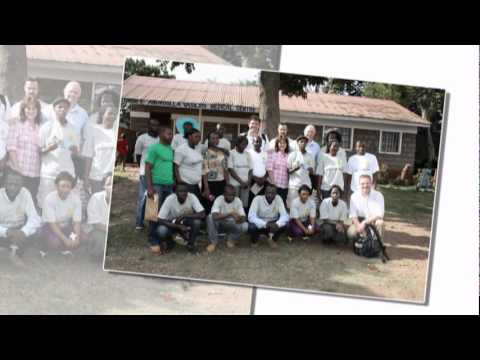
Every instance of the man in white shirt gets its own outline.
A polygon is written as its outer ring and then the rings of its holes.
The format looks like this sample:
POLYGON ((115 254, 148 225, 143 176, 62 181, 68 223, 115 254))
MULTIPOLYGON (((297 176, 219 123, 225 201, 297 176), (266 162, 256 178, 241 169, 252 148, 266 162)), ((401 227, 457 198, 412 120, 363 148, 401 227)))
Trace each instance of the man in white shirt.
POLYGON ((44 124, 40 129, 40 143, 42 154, 42 162, 40 176, 40 183, 38 195, 38 205, 42 208, 45 197, 51 192, 55 190, 55 179, 60 172, 65 171, 74 177, 76 173, 73 161, 71 156, 78 156, 80 147, 80 138, 74 127, 67 121, 66 117, 69 107, 69 101, 63 98, 58 98, 53 103, 55 114, 55 119, 44 124))
POLYGON ((374 225, 379 232, 379 236, 383 238, 384 198, 382 194, 372 188, 372 180, 370 175, 364 175, 359 176, 359 190, 353 193, 350 200, 350 213, 349 215, 352 220, 352 225, 348 228, 347 235, 350 240, 355 240, 357 236, 364 233, 366 224, 374 225))
MULTIPOLYGON (((39 84, 37 79, 29 77, 25 82, 24 87, 24 92, 25 98, 30 97, 40 102, 41 108, 42 117, 41 124, 43 124, 48 121, 52 119, 53 114, 50 105, 39 98, 39 84)), ((13 105, 10 109, 9 116, 10 119, 18 119, 20 116, 20 110, 22 99, 13 105)))
POLYGON ((209 240, 212 243, 206 248, 209 253, 215 251, 218 241, 218 233, 221 232, 227 234, 227 248, 234 248, 236 242, 242 234, 248 232, 248 223, 246 220, 246 215, 241 200, 235 196, 236 192, 234 187, 229 184, 225 185, 224 195, 219 196, 214 202, 210 214, 207 218, 207 225, 209 240))
POLYGON ((249 206, 256 195, 263 195, 265 192, 265 184, 267 183, 268 175, 266 168, 267 157, 267 153, 262 150, 262 140, 260 136, 257 136, 253 141, 253 149, 247 150, 248 155, 249 153, 252 169, 252 173, 250 190, 249 197, 249 206))
POLYGON ((197 197, 193 194, 188 192, 188 186, 181 183, 176 185, 176 192, 168 196, 161 207, 158 216, 158 226, 155 232, 156 236, 150 237, 151 247, 151 251, 156 255, 163 255, 171 249, 174 243, 171 239, 173 234, 178 233, 187 241, 187 248, 190 253, 197 254, 198 250, 195 245, 196 238, 199 232, 202 220, 205 220, 205 210, 197 197))
POLYGON ((38 214, 29 191, 23 187, 23 176, 11 170, 5 173, 5 181, 4 188, 0 188, 0 247, 6 247, 10 249, 10 258, 14 264, 21 266, 24 264, 18 256, 23 253, 27 246, 32 244, 34 238, 41 226, 41 219, 38 214))
POLYGON ((320 206, 320 218, 321 222, 320 227, 320 236, 325 244, 334 242, 339 243, 347 243, 345 220, 346 222, 348 215, 348 209, 346 204, 341 198, 341 188, 337 185, 333 185, 330 191, 330 197, 324 198, 320 206))
POLYGON ((91 227, 91 229, 87 246, 87 250, 89 254, 97 259, 103 257, 104 253, 107 229, 107 225, 109 218, 109 212, 111 200, 112 186, 113 179, 111 175, 108 175, 104 180, 104 190, 96 193, 91 196, 87 208, 87 218, 88 223, 91 227))
POLYGON ((230 155, 228 159, 228 167, 230 174, 230 184, 234 186, 237 195, 241 200, 245 209, 248 207, 249 197, 249 189, 252 176, 252 165, 250 155, 245 149, 249 141, 243 136, 239 136, 236 142, 236 148, 230 152, 230 155))
POLYGON ((246 136, 248 140, 247 150, 253 150, 255 147, 254 143, 258 136, 261 138, 261 151, 263 152, 267 150, 268 144, 268 139, 266 134, 262 134, 260 129, 261 125, 261 119, 256 115, 252 115, 250 118, 248 126, 249 126, 248 132, 240 134, 242 136, 246 136))
POLYGON ((352 193, 359 189, 359 177, 363 174, 368 174, 372 179, 372 184, 373 188, 375 188, 379 167, 377 159, 375 155, 366 152, 366 145, 364 141, 356 141, 356 154, 352 156, 348 159, 347 165, 345 170, 347 183, 346 189, 350 188, 352 193))
POLYGON ((139 181, 136 216, 136 230, 140 231, 144 229, 144 218, 145 198, 145 194, 147 187, 145 177, 145 159, 148 149, 151 145, 159 143, 159 136, 160 124, 158 120, 150 118, 148 124, 148 131, 137 138, 135 145, 134 154, 136 161, 139 165, 139 181))
POLYGON ((277 133, 278 131, 277 137, 276 137, 269 142, 268 149, 271 150, 275 150, 275 143, 278 138, 284 138, 288 139, 289 150, 289 154, 297 149, 297 145, 296 141, 288 137, 288 129, 287 124, 283 123, 278 124, 277 133))
POLYGON ((284 205, 282 198, 277 193, 276 186, 268 184, 265 190, 265 195, 259 195, 254 198, 250 207, 248 215, 249 227, 248 232, 250 232, 252 247, 257 247, 260 238, 266 238, 270 247, 273 248, 277 248, 277 241, 282 232, 285 230, 289 221, 289 217, 284 205))

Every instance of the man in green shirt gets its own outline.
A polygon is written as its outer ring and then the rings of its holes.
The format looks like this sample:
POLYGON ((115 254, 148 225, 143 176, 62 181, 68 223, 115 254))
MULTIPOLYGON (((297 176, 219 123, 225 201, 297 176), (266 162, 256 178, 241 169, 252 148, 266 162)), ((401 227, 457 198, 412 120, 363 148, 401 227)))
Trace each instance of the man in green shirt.
MULTIPOLYGON (((153 198, 155 194, 158 194, 159 202, 159 210, 164 201, 169 195, 173 193, 174 178, 173 167, 173 151, 171 144, 173 137, 173 130, 167 127, 161 127, 159 134, 159 143, 150 146, 146 155, 145 164, 145 177, 147 188, 147 195, 149 198, 153 198)), ((154 235, 158 224, 154 222, 149 222, 149 240, 156 235, 154 235)))

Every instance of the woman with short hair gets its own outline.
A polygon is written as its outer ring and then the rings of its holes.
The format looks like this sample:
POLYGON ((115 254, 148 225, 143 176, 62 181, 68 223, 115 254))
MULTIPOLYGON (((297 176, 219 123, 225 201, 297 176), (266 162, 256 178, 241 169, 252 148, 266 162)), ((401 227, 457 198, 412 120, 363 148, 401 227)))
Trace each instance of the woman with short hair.
POLYGON ((342 156, 338 152, 340 148, 339 144, 335 139, 327 144, 326 153, 320 153, 316 174, 318 175, 317 187, 319 196, 324 199, 329 197, 332 186, 337 185, 343 192, 344 188, 345 178, 344 172, 347 164, 342 156))
POLYGON ((288 157, 290 152, 290 148, 288 139, 284 137, 277 137, 275 140, 273 149, 267 151, 267 158, 266 167, 269 177, 267 181, 277 187, 277 193, 282 199, 286 207, 286 203, 288 192, 289 179, 288 166, 288 157))

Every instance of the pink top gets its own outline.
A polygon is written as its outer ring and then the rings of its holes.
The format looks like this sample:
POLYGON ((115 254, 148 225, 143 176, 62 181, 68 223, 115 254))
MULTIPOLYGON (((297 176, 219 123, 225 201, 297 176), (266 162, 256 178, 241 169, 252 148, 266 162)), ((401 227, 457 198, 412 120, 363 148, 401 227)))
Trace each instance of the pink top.
POLYGON ((7 139, 7 152, 16 152, 18 169, 23 176, 34 177, 39 177, 40 175, 41 162, 39 132, 39 126, 31 124, 29 121, 22 122, 18 121, 14 125, 10 127, 7 139))
POLYGON ((267 171, 271 174, 270 179, 273 183, 273 184, 279 188, 285 189, 288 188, 289 180, 287 158, 288 160, 288 154, 280 151, 276 152, 271 149, 268 153, 266 167, 267 171))

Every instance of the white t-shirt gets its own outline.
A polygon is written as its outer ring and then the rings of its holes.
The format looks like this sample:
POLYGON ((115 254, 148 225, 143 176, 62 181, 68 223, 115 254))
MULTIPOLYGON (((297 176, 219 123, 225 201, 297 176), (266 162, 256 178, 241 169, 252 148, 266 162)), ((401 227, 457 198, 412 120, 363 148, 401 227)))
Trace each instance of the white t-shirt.
POLYGON ((56 190, 46 196, 42 210, 43 221, 47 223, 56 223, 60 226, 63 227, 73 223, 78 223, 82 221, 82 206, 80 197, 72 192, 68 196, 65 200, 61 199, 56 190))
POLYGON ((346 163, 344 159, 337 154, 337 156, 332 156, 329 154, 321 152, 319 155, 319 159, 316 174, 323 176, 321 186, 321 190, 328 191, 334 185, 339 185, 343 192, 344 188, 344 184, 343 173, 346 167, 346 163))
POLYGON ((7 96, 4 95, 5 102, 5 106, 1 100, 0 101, 0 122, 3 121, 7 122, 9 120, 10 116, 11 106, 10 108, 10 103, 7 96))
POLYGON ((366 152, 363 156, 356 154, 350 157, 347 163, 346 167, 345 172, 352 175, 351 186, 352 193, 359 189, 359 176, 367 174, 373 177, 373 174, 379 171, 379 167, 377 159, 375 155, 366 152))
POLYGON ((320 219, 323 220, 342 221, 346 221, 348 216, 348 209, 346 204, 343 200, 339 199, 337 205, 333 206, 332 202, 332 198, 327 198, 322 201, 320 208, 320 219))
POLYGON ((106 191, 102 191, 94 194, 91 197, 88 204, 87 209, 88 224, 92 225, 97 224, 106 225, 108 221, 109 215, 109 205, 106 200, 106 191))
POLYGON ((299 196, 292 201, 290 208, 290 219, 297 219, 303 222, 312 218, 316 218, 316 205, 313 199, 309 198, 306 203, 303 203, 299 196))
POLYGON ((148 133, 144 133, 137 138, 134 151, 135 156, 141 155, 141 159, 140 164, 139 173, 140 177, 145 175, 145 161, 148 149, 151 145, 159 143, 159 137, 151 137, 148 133))
POLYGON ((159 212, 158 217, 160 219, 170 221, 184 215, 188 215, 204 211, 204 209, 197 197, 193 193, 188 193, 187 197, 184 203, 180 204, 178 200, 177 195, 175 193, 168 196, 165 200, 159 212))
POLYGON ((261 177, 265 176, 266 172, 266 168, 267 154, 264 150, 259 153, 252 149, 250 150, 246 150, 250 156, 251 163, 253 176, 260 177, 261 177))
POLYGON ((277 220, 277 225, 281 227, 287 224, 289 220, 289 217, 284 205, 282 198, 278 194, 274 199, 270 205, 264 195, 259 195, 254 198, 250 207, 248 217, 248 221, 255 224, 259 228, 264 228, 268 222, 277 220))
POLYGON ((7 140, 9 128, 7 122, 0 120, 0 160, 4 159, 6 155, 7 152, 6 147, 7 140))
POLYGON ((383 195, 379 192, 373 189, 372 188, 368 196, 364 197, 360 191, 353 193, 350 200, 350 218, 359 217, 367 218, 372 217, 378 216, 382 218, 384 217, 384 199, 383 195))
POLYGON ((116 137, 116 133, 114 128, 110 129, 106 129, 103 125, 92 127, 91 131, 84 144, 82 155, 85 157, 92 159, 92 164, 90 172, 90 179, 97 181, 103 180, 106 174, 113 172, 115 163, 116 149, 115 139, 116 137))
POLYGON ((73 162, 71 158, 71 151, 68 149, 73 145, 79 147, 80 137, 75 128, 69 122, 63 127, 56 119, 42 125, 40 129, 40 144, 42 149, 53 143, 57 143, 60 145, 54 150, 42 155, 41 177, 50 178, 54 178, 62 171, 67 171, 73 176, 75 176, 75 171, 73 162))
MULTIPOLYGON (((245 150, 254 150, 253 142, 254 140, 254 136, 250 135, 247 131, 246 135, 245 132, 243 135, 247 137, 248 142, 247 146, 245 150)), ((267 150, 268 144, 268 138, 265 133, 264 135, 258 135, 261 136, 262 142, 261 151, 264 152, 267 150)))
MULTIPOLYGON (((298 150, 296 141, 290 138, 288 138, 289 149, 289 153, 291 153, 297 150, 298 150)), ((275 138, 271 140, 268 145, 268 149, 266 150, 275 150, 275 143, 277 138, 275 138)))
POLYGON ((242 201, 237 197, 235 197, 233 201, 231 203, 227 203, 223 195, 217 197, 214 202, 211 211, 212 215, 214 213, 225 214, 229 213, 234 212, 241 216, 245 216, 245 212, 244 210, 242 201))
POLYGON ((195 185, 200 183, 202 178, 202 173, 203 157, 197 146, 194 150, 191 148, 188 143, 183 143, 185 144, 179 146, 174 152, 174 163, 178 165, 180 176, 183 181, 191 185, 195 185))
MULTIPOLYGON (((228 158, 228 168, 233 169, 240 178, 244 181, 248 181, 249 172, 252 168, 250 154, 244 150, 244 152, 240 153, 235 149, 230 152, 230 156, 228 158)), ((234 186, 240 186, 239 182, 230 175, 230 184, 234 186)))
POLYGON ((311 188, 312 186, 309 174, 308 169, 309 168, 315 169, 315 161, 313 157, 306 151, 304 155, 298 150, 288 155, 288 161, 287 159, 289 170, 291 170, 301 165, 300 169, 289 175, 289 188, 297 188, 304 184, 311 188))
MULTIPOLYGON (((347 154, 344 148, 340 147, 339 148, 337 152, 337 156, 342 159, 342 160, 346 165, 347 161, 347 154)), ((318 156, 320 156, 320 154, 326 154, 326 146, 324 146, 320 148, 320 151, 318 156)))
POLYGON ((21 229, 26 236, 30 236, 36 232, 42 225, 41 219, 36 210, 30 193, 27 189, 22 188, 16 198, 12 202, 8 197, 4 188, 0 189, 0 237, 6 237, 8 229, 17 228, 21 227, 21 229))
POLYGON ((181 145, 186 143, 187 141, 182 134, 178 133, 176 134, 175 134, 172 140, 171 146, 173 150, 175 150, 181 145))

